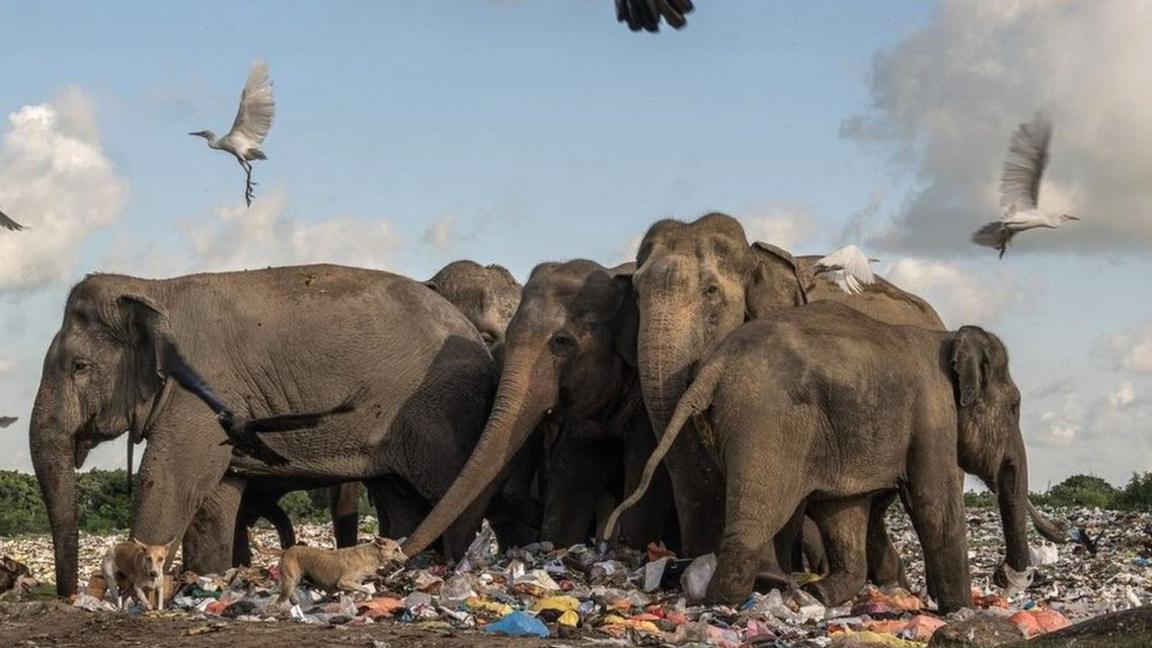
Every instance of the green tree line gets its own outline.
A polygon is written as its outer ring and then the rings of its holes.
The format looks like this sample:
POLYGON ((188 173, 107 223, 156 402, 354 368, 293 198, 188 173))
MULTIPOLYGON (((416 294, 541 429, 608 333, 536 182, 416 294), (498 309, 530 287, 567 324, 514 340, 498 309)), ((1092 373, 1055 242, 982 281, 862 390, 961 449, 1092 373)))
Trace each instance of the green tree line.
MULTIPOLYGON (((1074 475, 1041 493, 1034 493, 1031 498, 1036 504, 1056 506, 1088 506, 1118 510, 1152 511, 1152 472, 1135 474, 1123 488, 1116 488, 1101 478, 1088 475, 1074 475)), ((124 470, 94 470, 78 474, 79 523, 82 530, 91 533, 107 534, 130 527, 130 499, 124 470)), ((46 511, 35 477, 30 474, 13 471, 0 471, 0 537, 27 534, 45 534, 50 532, 46 511)), ((289 493, 279 503, 296 523, 328 521, 327 488, 289 493)), ((969 507, 995 505, 995 498, 988 493, 968 492, 964 498, 969 507)), ((361 512, 370 512, 366 496, 361 492, 361 512)))

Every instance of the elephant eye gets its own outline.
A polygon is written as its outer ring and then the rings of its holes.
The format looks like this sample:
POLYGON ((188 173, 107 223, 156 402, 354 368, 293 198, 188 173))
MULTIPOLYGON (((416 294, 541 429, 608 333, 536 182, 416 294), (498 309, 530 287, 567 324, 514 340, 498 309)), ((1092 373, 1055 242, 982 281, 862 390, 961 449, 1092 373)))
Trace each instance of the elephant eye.
POLYGON ((480 335, 482 339, 487 346, 492 346, 496 340, 496 338, 494 334, 488 331, 481 331, 480 335))
POLYGON ((92 363, 85 359, 78 358, 73 361, 73 373, 83 373, 87 371, 92 367, 92 363))
POLYGON ((568 334, 562 332, 554 335, 550 342, 550 347, 553 354, 559 356, 567 356, 572 354, 575 350, 577 345, 575 339, 568 334))
POLYGON ((714 297, 719 294, 719 287, 714 284, 710 284, 704 291, 706 296, 714 297))

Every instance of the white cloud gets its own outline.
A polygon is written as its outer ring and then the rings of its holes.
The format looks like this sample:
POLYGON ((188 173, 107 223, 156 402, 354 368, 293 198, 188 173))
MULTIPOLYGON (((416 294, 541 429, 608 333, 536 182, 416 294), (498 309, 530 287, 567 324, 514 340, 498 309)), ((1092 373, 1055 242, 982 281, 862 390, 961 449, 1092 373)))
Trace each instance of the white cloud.
POLYGON ((0 357, 0 377, 14 372, 17 367, 16 362, 10 359, 0 357))
POLYGON ((38 289, 54 282, 72 279, 78 247, 96 230, 112 225, 119 219, 128 197, 128 183, 119 175, 101 147, 93 102, 82 90, 72 88, 50 103, 26 106, 7 116, 10 128, 0 149, 0 203, 8 215, 28 228, 24 232, 0 232, 0 291, 24 291, 38 289))
POLYGON ((425 230, 420 241, 426 245, 430 245, 436 254, 440 256, 445 256, 450 253, 459 237, 456 219, 450 215, 445 215, 432 222, 425 230))
POLYGON ((1019 303, 1022 291, 1012 280, 1001 277, 993 281, 979 274, 976 269, 958 264, 918 258, 904 258, 894 263, 882 274, 886 279, 899 287, 924 299, 933 306, 949 328, 953 329, 966 324, 990 325, 999 322, 1008 311, 1019 303))
POLYGON ((1135 390, 1132 381, 1124 381, 1117 387, 1116 391, 1109 395, 1108 399, 1110 404, 1114 407, 1120 408, 1131 404, 1136 398, 1135 390))
POLYGON ((302 221, 286 216, 287 200, 283 192, 275 191, 253 203, 251 209, 241 206, 217 208, 211 221, 196 224, 187 231, 195 257, 193 264, 195 269, 206 271, 224 271, 282 265, 326 262, 368 267, 382 267, 388 264, 400 238, 387 220, 346 217, 337 217, 319 221, 302 221))
POLYGON ((1040 109, 1052 115, 1055 126, 1051 165, 1041 192, 1041 204, 1082 216, 1084 220, 1056 231, 1031 232, 1014 243, 1019 249, 1073 249, 1081 251, 1152 250, 1152 190, 1144 171, 1152 165, 1152 122, 1139 107, 1152 104, 1152 77, 1138 61, 1152 61, 1152 43, 1145 26, 1152 23, 1152 2, 1077 2, 1073 0, 944 0, 928 24, 874 60, 871 84, 874 110, 845 120, 841 134, 864 142, 877 143, 910 165, 921 186, 905 201, 889 232, 881 238, 885 244, 922 253, 976 251, 967 240, 972 230, 998 216, 996 196, 999 172, 1009 137, 1016 126, 1040 109))
POLYGON ((1138 329, 1113 335, 1107 340, 1115 355, 1119 366, 1134 373, 1152 373, 1152 323, 1138 329))
POLYGON ((762 241, 792 251, 799 245, 810 243, 810 239, 816 229, 813 216, 807 208, 774 206, 739 218, 745 229, 749 242, 762 241))
POLYGON ((644 236, 643 234, 638 234, 617 248, 614 253, 614 259, 615 263, 635 262, 639 251, 639 248, 644 236))

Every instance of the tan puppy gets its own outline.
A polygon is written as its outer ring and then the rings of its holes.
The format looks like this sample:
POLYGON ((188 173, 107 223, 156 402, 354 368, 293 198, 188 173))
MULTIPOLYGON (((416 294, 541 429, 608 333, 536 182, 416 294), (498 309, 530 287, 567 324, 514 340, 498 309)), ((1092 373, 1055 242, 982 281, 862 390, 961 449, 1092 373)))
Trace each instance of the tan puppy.
POLYGON ((175 540, 162 545, 147 545, 135 539, 126 542, 121 542, 110 548, 103 560, 101 570, 107 583, 107 593, 118 606, 123 608, 127 593, 131 591, 135 599, 148 609, 164 609, 165 588, 164 567, 168 557, 170 546, 174 544, 175 540), (156 594, 154 606, 151 599, 152 594, 156 594))
POLYGON ((378 536, 374 541, 353 547, 333 550, 297 545, 284 550, 261 550, 261 552, 281 556, 279 577, 281 588, 278 604, 290 600, 296 604, 295 590, 305 576, 318 588, 328 591, 343 590, 356 591, 371 594, 373 590, 363 585, 363 581, 389 562, 406 560, 398 542, 378 536))

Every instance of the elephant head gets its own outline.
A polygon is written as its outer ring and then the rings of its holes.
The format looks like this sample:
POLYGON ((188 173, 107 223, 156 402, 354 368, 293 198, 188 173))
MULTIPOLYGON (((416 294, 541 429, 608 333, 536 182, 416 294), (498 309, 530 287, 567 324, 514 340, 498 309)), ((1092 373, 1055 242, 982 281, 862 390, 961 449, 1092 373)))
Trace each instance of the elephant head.
POLYGON ((484 266, 469 260, 459 260, 446 265, 424 284, 441 295, 459 309, 479 331, 483 339, 496 356, 500 355, 504 342, 506 330, 521 300, 521 286, 505 267, 495 264, 484 266))
POLYGON ((411 556, 427 547, 492 483, 546 416, 595 421, 611 417, 617 411, 629 377, 629 356, 634 346, 635 310, 628 268, 607 269, 591 261, 578 260, 565 263, 547 263, 536 266, 524 287, 521 301, 507 329, 504 365, 494 405, 484 431, 461 474, 407 542, 403 550, 411 556))
POLYGON ((958 424, 958 451, 960 466, 965 472, 979 476, 997 497, 1007 549, 1007 563, 1013 570, 1022 571, 1028 567, 1030 558, 1026 535, 1028 517, 1032 511, 1028 497, 1028 478, 1026 452, 1019 425, 1020 393, 1009 372, 1007 349, 997 337, 976 326, 961 327, 951 338, 951 367, 954 379, 958 424))
POLYGON ((137 440, 145 433, 146 421, 160 399, 163 381, 159 374, 161 339, 168 329, 166 312, 146 291, 145 282, 114 276, 90 276, 70 291, 63 322, 47 353, 30 425, 30 447, 32 460, 48 513, 54 541, 57 591, 62 595, 76 593, 78 547, 75 470, 83 466, 90 448, 129 431, 137 440))
POLYGON ((657 221, 648 231, 640 244, 634 281, 639 311, 638 364, 645 402, 655 429, 662 434, 677 403, 692 378, 695 365, 710 354, 722 339, 745 321, 777 308, 791 307, 806 302, 793 259, 787 253, 765 245, 749 245, 743 227, 735 218, 714 212, 689 223, 672 220, 657 221))

